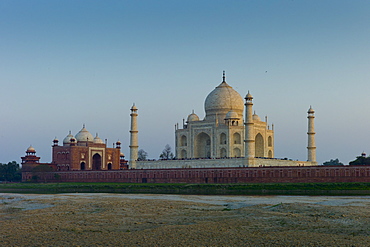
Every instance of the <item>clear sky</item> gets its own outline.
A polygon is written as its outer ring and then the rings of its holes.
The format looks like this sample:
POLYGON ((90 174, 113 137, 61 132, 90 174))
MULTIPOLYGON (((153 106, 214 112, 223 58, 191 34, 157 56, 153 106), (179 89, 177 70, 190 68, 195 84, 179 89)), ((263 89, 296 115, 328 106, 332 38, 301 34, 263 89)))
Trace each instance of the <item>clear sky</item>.
POLYGON ((0 114, 0 162, 19 161, 31 143, 43 162, 51 162, 51 142, 56 136, 61 142, 71 129, 74 136, 84 125, 94 136, 96 132, 103 140, 108 139, 109 147, 119 139, 128 158, 130 108, 134 102, 139 110, 139 146, 148 152, 150 158, 157 158, 167 143, 174 149, 174 126, 194 110, 200 117, 204 117, 204 99, 222 80, 222 70, 226 70, 226 81, 244 97, 249 89, 254 97, 254 108, 261 118, 268 114, 269 122, 275 124, 275 157, 307 160, 307 111, 311 104, 316 111, 317 155, 319 164, 335 157, 346 164, 364 151, 370 154, 370 1, 319 0, 315 1, 273 0, 269 1, 223 0, 114 1, 0 0, 0 114))

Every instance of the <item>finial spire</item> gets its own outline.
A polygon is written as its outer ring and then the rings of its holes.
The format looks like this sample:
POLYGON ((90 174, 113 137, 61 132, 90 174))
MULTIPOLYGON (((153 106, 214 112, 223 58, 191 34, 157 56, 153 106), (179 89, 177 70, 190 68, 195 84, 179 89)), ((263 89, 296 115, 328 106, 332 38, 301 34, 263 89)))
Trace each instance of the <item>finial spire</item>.
POLYGON ((223 70, 223 82, 227 82, 225 80, 225 70, 223 70))

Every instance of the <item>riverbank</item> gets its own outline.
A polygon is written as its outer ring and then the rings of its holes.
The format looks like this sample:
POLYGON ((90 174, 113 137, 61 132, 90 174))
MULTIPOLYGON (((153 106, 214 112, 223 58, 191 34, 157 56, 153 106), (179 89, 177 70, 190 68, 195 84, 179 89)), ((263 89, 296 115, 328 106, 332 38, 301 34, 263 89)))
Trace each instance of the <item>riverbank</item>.
POLYGON ((0 244, 4 246, 370 246, 370 223, 367 218, 370 212, 370 197, 326 196, 219 196, 185 195, 107 194, 94 193, 52 194, 37 195, 31 194, 13 194, 1 193, 0 198, 0 244))
POLYGON ((140 184, 124 183, 11 183, 7 184, 0 184, 0 193, 34 193, 39 194, 62 193, 132 193, 141 194, 139 193, 155 194, 182 194, 205 195, 370 195, 370 183, 290 183, 268 184, 172 184, 166 183, 160 184, 138 183, 140 184))

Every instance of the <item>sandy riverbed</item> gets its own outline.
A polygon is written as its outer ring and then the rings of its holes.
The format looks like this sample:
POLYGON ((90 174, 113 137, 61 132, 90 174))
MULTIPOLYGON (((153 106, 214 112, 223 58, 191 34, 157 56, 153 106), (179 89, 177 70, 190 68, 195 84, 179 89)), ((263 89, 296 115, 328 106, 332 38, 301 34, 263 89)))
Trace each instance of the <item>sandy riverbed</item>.
POLYGON ((266 196, 203 196, 181 195, 141 195, 119 194, 68 194, 44 195, 0 194, 0 246, 7 246, 370 246, 370 197, 266 196))

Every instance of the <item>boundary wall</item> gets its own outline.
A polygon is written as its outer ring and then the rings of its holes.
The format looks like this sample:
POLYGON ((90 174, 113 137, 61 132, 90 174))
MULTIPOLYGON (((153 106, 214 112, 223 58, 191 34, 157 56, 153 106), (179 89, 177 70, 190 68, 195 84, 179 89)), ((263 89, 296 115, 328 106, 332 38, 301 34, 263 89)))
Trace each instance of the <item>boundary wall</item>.
POLYGON ((370 182, 370 166, 305 166, 301 167, 267 167, 223 168, 195 168, 173 169, 138 169, 111 171, 94 171, 42 172, 38 173, 26 172, 22 172, 22 181, 32 181, 36 175, 39 182, 112 182, 135 183, 285 183, 289 182, 294 183, 335 182, 370 182))

